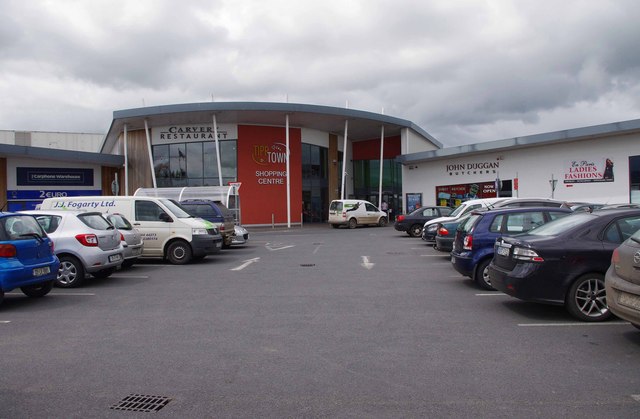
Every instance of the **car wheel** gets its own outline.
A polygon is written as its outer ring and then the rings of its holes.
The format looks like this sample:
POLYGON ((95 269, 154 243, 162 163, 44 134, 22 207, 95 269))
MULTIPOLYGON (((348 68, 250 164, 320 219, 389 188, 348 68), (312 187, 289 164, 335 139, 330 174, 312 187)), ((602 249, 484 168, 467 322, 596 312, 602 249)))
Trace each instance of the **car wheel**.
POLYGON ((417 237, 421 236, 423 228, 423 225, 417 224, 413 224, 415 225, 412 225, 408 231, 408 232, 411 237, 417 237))
POLYGON ((83 266, 78 259, 72 256, 64 256, 60 258, 60 266, 57 277, 54 284, 59 287, 66 288, 76 287, 81 285, 85 278, 85 272, 83 266))
POLYGON ((378 222, 378 226, 380 227, 384 227, 386 226, 388 222, 386 217, 381 217, 378 222))
POLYGON ((573 316, 580 320, 594 322, 607 320, 612 316, 606 302, 606 296, 604 282, 604 277, 600 274, 592 273, 584 275, 576 280, 570 288, 566 298, 566 308, 573 316))
POLYGON ((188 243, 181 240, 177 240, 170 244, 167 250, 167 258, 169 262, 175 265, 180 265, 188 263, 192 258, 192 252, 190 247, 188 243))
POLYGON ((491 261, 491 259, 486 259, 481 261, 476 268, 474 280, 480 287, 486 290, 496 290, 492 287, 488 272, 488 268, 491 261))
POLYGON ((121 269, 124 269, 129 268, 133 266, 137 260, 138 259, 128 259, 123 262, 121 266, 121 269))
POLYGON ((108 268, 92 273, 92 274, 95 278, 102 279, 108 278, 109 276, 115 272, 115 268, 108 268))
POLYGON ((353 229, 357 227, 357 220, 355 218, 351 218, 348 223, 348 227, 351 229, 353 229))
POLYGON ((43 283, 24 287, 21 287, 21 290, 26 296, 35 298, 42 297, 48 294, 52 290, 53 286, 53 281, 48 281, 43 283))

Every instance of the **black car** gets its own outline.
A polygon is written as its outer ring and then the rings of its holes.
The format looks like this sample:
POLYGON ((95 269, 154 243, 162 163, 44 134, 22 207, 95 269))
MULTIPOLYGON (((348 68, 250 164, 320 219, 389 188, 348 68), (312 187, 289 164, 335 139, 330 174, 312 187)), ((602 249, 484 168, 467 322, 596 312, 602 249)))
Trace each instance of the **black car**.
POLYGON ((433 219, 447 216, 453 212, 453 208, 444 206, 427 206, 425 207, 421 207, 406 215, 401 215, 397 217, 394 226, 397 231, 405 232, 413 237, 421 237, 423 227, 426 222, 433 219))
POLYGON ((564 305, 573 316, 584 321, 603 321, 612 316, 607 306, 604 279, 605 274, 610 265, 613 250, 640 228, 640 209, 611 209, 594 211, 593 213, 581 212, 551 222, 537 228, 526 234, 513 237, 501 237, 496 240, 494 256, 488 270, 489 278, 493 287, 509 295, 523 300, 558 305, 564 305))

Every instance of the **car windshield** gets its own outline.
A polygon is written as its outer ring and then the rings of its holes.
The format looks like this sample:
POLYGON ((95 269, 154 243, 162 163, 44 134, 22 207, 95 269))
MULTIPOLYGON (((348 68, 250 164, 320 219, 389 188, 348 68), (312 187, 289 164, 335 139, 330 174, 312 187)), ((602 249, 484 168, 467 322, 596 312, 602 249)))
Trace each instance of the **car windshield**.
POLYGON ((185 208, 175 200, 167 199, 159 199, 177 218, 192 218, 193 216, 189 213, 187 209, 185 208))
POLYGON ((468 206, 462 205, 458 206, 453 212, 448 215, 451 217, 456 217, 463 213, 467 207, 468 206))
POLYGON ((545 236, 556 236, 577 226, 589 223, 597 217, 589 213, 576 213, 569 216, 556 219, 538 227, 526 233, 530 235, 545 236))

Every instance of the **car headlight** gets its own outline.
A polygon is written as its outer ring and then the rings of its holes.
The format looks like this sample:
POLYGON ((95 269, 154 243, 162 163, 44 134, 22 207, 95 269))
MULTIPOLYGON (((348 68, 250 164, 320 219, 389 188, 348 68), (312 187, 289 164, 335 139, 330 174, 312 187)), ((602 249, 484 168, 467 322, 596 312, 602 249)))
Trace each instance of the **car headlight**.
POLYGON ((205 228, 193 228, 192 231, 192 235, 207 235, 208 233, 207 229, 205 228))

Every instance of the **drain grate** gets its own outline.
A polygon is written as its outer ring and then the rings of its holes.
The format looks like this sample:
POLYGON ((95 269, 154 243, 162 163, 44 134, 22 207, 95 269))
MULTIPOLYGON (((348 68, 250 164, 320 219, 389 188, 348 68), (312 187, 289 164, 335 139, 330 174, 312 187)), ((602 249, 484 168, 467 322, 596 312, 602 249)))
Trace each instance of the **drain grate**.
POLYGON ((316 265, 314 264, 311 263, 307 264, 300 264, 301 267, 313 267, 316 265))
POLYGON ((158 396, 134 394, 130 394, 115 405, 114 405, 109 408, 116 410, 120 410, 144 412, 157 412, 168 404, 171 400, 170 398, 162 396, 158 396))

